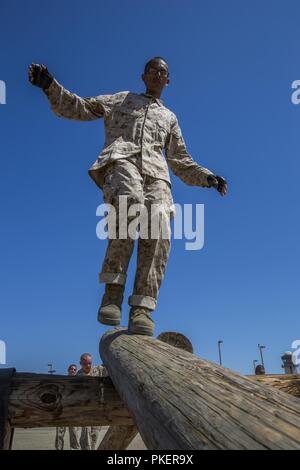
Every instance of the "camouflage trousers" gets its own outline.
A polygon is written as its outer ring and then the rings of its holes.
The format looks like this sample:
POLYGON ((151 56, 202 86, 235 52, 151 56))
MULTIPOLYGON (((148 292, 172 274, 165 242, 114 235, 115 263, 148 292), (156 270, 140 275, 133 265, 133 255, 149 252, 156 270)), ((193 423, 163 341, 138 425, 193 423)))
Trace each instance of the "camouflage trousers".
MULTIPOLYGON (((132 306, 140 306, 155 310, 160 286, 163 279, 170 250, 170 219, 174 212, 174 205, 170 187, 166 181, 142 174, 138 164, 133 163, 134 159, 121 159, 114 162, 107 170, 104 176, 103 194, 105 203, 111 204, 115 209, 117 215, 116 226, 117 238, 108 237, 108 245, 99 280, 104 283, 125 285, 128 266, 133 252, 135 240, 130 237, 122 238, 117 236, 122 222, 119 215, 120 196, 126 196, 128 208, 133 204, 141 204, 145 206, 149 215, 147 228, 148 238, 138 237, 137 258, 137 266, 133 290, 128 302, 132 306), (156 235, 152 236, 153 220, 158 220, 150 217, 152 209, 159 206, 165 209, 159 213, 159 225, 155 227, 156 235)), ((128 224, 132 219, 126 213, 128 224)))
POLYGON ((101 427, 98 427, 92 426, 90 427, 82 427, 81 430, 80 442, 80 446, 82 450, 95 450, 96 448, 98 438, 101 427))
MULTIPOLYGON (((69 427, 68 430, 69 430, 70 448, 71 450, 76 449, 76 450, 80 449, 79 436, 79 435, 81 428, 77 427, 69 427)), ((64 439, 67 428, 65 427, 57 427, 56 430, 55 446, 56 450, 63 450, 64 448, 64 439)))

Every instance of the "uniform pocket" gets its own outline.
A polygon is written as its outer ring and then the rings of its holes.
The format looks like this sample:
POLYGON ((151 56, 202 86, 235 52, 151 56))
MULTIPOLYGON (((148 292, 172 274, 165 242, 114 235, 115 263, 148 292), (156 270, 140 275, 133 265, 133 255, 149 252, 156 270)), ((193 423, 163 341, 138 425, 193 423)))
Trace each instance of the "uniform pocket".
POLYGON ((140 117, 144 114, 144 109, 142 108, 138 109, 130 108, 126 106, 120 106, 116 111, 116 116, 118 116, 120 118, 129 120, 136 119, 140 117))
POLYGON ((162 120, 157 120, 156 125, 156 143, 157 143, 163 147, 165 146, 167 140, 168 134, 169 133, 167 128, 166 127, 166 123, 162 120))
POLYGON ((104 173, 103 180, 104 181, 102 189, 103 191, 103 196, 104 202, 111 205, 114 198, 114 195, 116 190, 115 186, 113 182, 114 170, 114 165, 113 163, 109 165, 108 166, 108 167, 104 173))
POLYGON ((106 170, 105 168, 103 178, 104 184, 108 181, 112 174, 114 169, 114 164, 113 162, 108 164, 106 170))
POLYGON ((118 107, 120 108, 116 108, 110 118, 109 127, 109 132, 112 138, 116 138, 122 136, 125 141, 130 141, 134 140, 138 123, 143 119, 144 111, 130 108, 123 106, 118 107))

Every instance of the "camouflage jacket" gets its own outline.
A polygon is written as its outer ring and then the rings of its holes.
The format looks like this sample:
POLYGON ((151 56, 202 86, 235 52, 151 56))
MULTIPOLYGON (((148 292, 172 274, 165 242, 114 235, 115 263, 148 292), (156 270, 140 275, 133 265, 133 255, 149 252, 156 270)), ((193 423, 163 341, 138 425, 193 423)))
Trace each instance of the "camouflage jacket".
POLYGON ((117 159, 124 158, 131 158, 135 156, 140 159, 139 164, 144 174, 170 182, 168 167, 182 180, 189 185, 207 186, 207 176, 212 174, 209 170, 197 164, 187 152, 183 137, 175 114, 165 107, 162 101, 145 94, 139 94, 128 92, 121 92, 111 95, 101 95, 90 98, 82 98, 68 91, 54 79, 52 83, 45 92, 50 102, 52 110, 60 117, 77 120, 86 121, 94 120, 103 117, 105 126, 105 142, 102 150, 96 161, 89 170, 89 174, 99 187, 102 188, 105 169, 107 165, 117 159))
POLYGON ((103 366, 99 365, 99 366, 92 367, 89 373, 87 375, 81 368, 77 373, 77 375, 83 375, 94 376, 103 377, 107 377, 108 375, 106 368, 103 366))

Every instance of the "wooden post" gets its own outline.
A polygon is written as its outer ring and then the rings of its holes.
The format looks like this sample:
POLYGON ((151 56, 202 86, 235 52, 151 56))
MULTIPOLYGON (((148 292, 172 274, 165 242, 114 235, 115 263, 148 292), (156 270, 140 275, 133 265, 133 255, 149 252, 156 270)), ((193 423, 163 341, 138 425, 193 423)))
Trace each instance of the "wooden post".
POLYGON ((0 450, 7 450, 11 449, 12 445, 13 437, 13 429, 9 417, 8 407, 8 403, 11 385, 12 378, 15 372, 15 369, 12 368, 8 369, 1 369, 0 372, 0 450))
POLYGON ((110 426, 104 437, 99 445, 98 450, 125 450, 129 445, 138 433, 138 429, 135 425, 127 426, 117 425, 113 425, 115 426, 110 426))
POLYGON ((11 382, 11 390, 8 401, 8 412, 10 421, 13 427, 82 426, 132 425, 134 424, 131 416, 115 389, 109 377, 104 378, 87 376, 78 376, 72 377, 46 374, 16 373, 11 382))
POLYGON ((210 362, 150 337, 128 334, 127 330, 115 329, 103 335, 100 344, 100 352, 102 359, 117 390, 132 414, 142 437, 148 449, 179 450, 216 449, 300 449, 300 404, 298 399, 210 362))

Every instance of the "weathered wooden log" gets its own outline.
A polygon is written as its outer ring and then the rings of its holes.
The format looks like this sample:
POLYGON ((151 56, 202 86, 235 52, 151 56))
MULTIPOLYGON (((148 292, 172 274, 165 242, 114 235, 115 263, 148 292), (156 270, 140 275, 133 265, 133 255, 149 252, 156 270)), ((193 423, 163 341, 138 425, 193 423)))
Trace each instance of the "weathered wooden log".
POLYGON ((108 331, 102 338, 100 344, 100 352, 102 359, 117 390, 131 412, 141 435, 148 449, 179 450, 212 449, 300 449, 300 404, 298 399, 273 388, 240 375, 218 365, 205 360, 150 337, 131 335, 124 329, 108 331))
POLYGON ((156 338, 159 340, 178 348, 181 349, 185 350, 191 353, 193 353, 193 346, 189 339, 184 335, 180 333, 176 332, 163 332, 156 338))
POLYGON ((282 374, 278 375, 274 374, 273 375, 269 374, 270 375, 260 375, 256 376, 252 375, 247 377, 253 380, 260 383, 272 386, 284 392, 294 396, 300 398, 300 374, 282 374))
MULTIPOLYGON (((98 448, 98 450, 122 450, 127 448, 137 434, 139 429, 135 426, 110 426, 110 427, 105 435, 98 448)), ((157 339, 178 348, 193 352, 193 347, 191 343, 188 338, 181 334, 176 332, 164 332, 159 335, 157 339)))
POLYGON ((98 447, 98 450, 126 450, 129 445, 138 433, 138 429, 135 425, 129 426, 121 426, 114 425, 110 426, 98 447))
POLYGON ((9 398, 8 415, 12 427, 31 427, 82 426, 133 425, 134 423, 130 414, 115 389, 109 377, 102 378, 98 377, 82 376, 73 377, 56 375, 24 373, 16 373, 12 380, 9 398))

